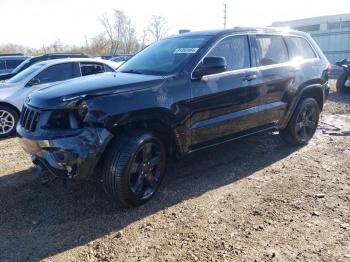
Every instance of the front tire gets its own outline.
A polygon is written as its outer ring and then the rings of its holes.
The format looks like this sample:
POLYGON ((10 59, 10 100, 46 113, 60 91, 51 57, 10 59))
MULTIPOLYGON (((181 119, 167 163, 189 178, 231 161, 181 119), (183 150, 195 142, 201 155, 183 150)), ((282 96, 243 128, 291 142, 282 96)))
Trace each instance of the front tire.
POLYGON ((165 173, 166 153, 163 143, 159 138, 151 133, 142 131, 135 132, 128 136, 123 136, 113 141, 106 153, 102 174, 103 186, 107 194, 111 196, 119 205, 126 207, 132 207, 139 206, 151 199, 158 189, 165 173))
POLYGON ((18 121, 19 116, 17 112, 15 110, 8 106, 4 105, 0 105, 0 139, 5 138, 6 138, 15 134, 16 132, 16 125, 18 121))
POLYGON ((280 135, 284 141, 291 145, 303 145, 308 143, 313 136, 317 128, 319 117, 320 111, 319 106, 316 100, 312 98, 304 98, 298 105, 293 115, 285 129, 280 130, 280 135))

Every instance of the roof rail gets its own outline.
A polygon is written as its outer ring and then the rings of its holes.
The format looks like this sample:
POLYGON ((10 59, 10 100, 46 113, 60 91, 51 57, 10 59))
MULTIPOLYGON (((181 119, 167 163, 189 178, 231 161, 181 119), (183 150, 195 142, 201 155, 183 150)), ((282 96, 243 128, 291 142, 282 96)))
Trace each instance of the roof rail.
POLYGON ((24 56, 24 54, 22 53, 13 53, 1 54, 0 52, 0 56, 24 56))

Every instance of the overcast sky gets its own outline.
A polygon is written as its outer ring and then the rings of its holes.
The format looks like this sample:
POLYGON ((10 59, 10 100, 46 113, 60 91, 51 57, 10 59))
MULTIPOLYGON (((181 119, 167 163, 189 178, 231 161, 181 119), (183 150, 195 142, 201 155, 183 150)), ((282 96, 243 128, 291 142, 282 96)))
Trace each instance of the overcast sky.
POLYGON ((292 0, 288 1, 282 0, 203 0, 147 0, 141 1, 129 0, 9 0, 0 0, 0 43, 14 43, 34 47, 40 47, 51 43, 58 39, 67 44, 83 45, 85 36, 89 38, 103 31, 98 18, 104 13, 116 9, 122 10, 131 17, 139 32, 146 26, 151 15, 160 15, 166 17, 170 33, 177 33, 178 29, 188 29, 195 30, 223 28, 223 2, 227 3, 227 27, 242 26, 268 26, 273 22, 310 17, 350 12, 350 0, 292 0))

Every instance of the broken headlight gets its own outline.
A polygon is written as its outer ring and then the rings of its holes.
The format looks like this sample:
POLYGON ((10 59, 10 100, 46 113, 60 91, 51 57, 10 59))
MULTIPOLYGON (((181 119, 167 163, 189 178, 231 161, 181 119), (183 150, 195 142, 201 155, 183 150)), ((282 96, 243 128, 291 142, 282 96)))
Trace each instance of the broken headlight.
POLYGON ((51 113, 47 124, 45 127, 48 129, 74 129, 79 128, 79 124, 77 120, 75 112, 70 110, 59 110, 51 113))
POLYGON ((47 124, 47 128, 52 129, 68 129, 70 128, 69 119, 69 112, 67 111, 54 111, 50 116, 47 124))

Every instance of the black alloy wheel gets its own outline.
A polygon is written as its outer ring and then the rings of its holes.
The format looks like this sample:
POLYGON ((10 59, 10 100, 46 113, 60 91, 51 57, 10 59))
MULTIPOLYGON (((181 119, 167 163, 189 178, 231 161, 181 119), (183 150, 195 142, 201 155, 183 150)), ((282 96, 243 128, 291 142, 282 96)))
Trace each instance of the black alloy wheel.
POLYGON ((297 119, 295 126, 295 131, 299 138, 301 142, 306 142, 310 140, 314 134, 316 130, 318 122, 318 114, 317 109, 314 105, 313 103, 307 103, 299 113, 297 119))
POLYGON ((293 114, 288 124, 284 129, 280 130, 280 134, 281 138, 289 144, 294 145, 300 145, 307 144, 311 138, 312 138, 316 131, 319 119, 320 110, 317 101, 313 98, 304 98, 298 105, 293 114))
POLYGON ((124 207, 137 206, 141 205, 151 199, 158 189, 165 174, 166 160, 166 152, 165 147, 161 140, 155 135, 146 131, 135 131, 130 134, 125 134, 117 138, 113 141, 106 152, 103 166, 102 179, 105 191, 119 204, 124 207))
POLYGON ((161 155, 162 153, 159 145, 154 142, 147 142, 140 147, 134 156, 131 163, 130 168, 129 185, 132 192, 141 200, 149 198, 150 196, 154 194, 161 181, 161 174, 162 170, 161 155))

